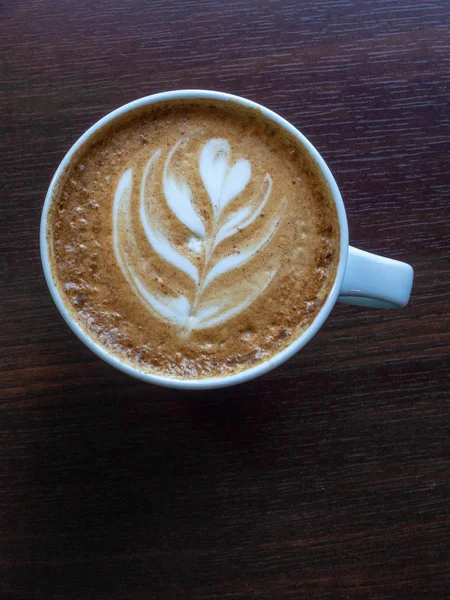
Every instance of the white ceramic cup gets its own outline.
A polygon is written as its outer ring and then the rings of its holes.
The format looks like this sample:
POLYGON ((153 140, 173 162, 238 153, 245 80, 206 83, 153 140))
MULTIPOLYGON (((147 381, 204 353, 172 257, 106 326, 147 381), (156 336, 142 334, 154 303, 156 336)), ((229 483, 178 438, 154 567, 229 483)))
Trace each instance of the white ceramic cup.
POLYGON ((337 301, 341 302, 378 308, 403 308, 409 300, 413 279, 413 268, 408 264, 368 253, 349 246, 347 218, 342 198, 334 178, 324 160, 310 142, 294 126, 272 111, 252 101, 228 93, 200 90, 180 90, 160 93, 139 99, 117 109, 100 120, 81 136, 68 152, 59 166, 49 186, 42 213, 40 236, 41 257, 47 284, 57 307, 68 325, 84 344, 106 362, 127 374, 147 382, 175 388, 194 389, 210 389, 228 386, 244 382, 264 374, 283 363, 302 348, 319 330, 337 301), (144 106, 174 99, 200 99, 204 98, 233 103, 254 108, 295 136, 308 151, 320 168, 330 188, 336 205, 340 227, 340 256, 335 280, 327 299, 311 325, 287 347, 267 360, 236 374, 207 379, 187 380, 143 372, 127 364, 108 352, 86 333, 72 317, 62 299, 54 280, 50 265, 49 246, 47 242, 48 213, 56 186, 78 149, 89 141, 91 137, 108 124, 127 113, 144 106))

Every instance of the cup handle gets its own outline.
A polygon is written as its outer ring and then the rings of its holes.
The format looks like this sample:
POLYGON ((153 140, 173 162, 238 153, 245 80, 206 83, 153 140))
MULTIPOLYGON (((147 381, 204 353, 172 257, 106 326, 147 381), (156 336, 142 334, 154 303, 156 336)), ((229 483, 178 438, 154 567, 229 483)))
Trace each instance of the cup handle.
POLYGON ((366 252, 350 246, 348 256, 347 266, 339 296, 338 301, 343 303, 376 308, 400 308, 406 306, 410 297, 414 274, 413 268, 405 263, 366 252))

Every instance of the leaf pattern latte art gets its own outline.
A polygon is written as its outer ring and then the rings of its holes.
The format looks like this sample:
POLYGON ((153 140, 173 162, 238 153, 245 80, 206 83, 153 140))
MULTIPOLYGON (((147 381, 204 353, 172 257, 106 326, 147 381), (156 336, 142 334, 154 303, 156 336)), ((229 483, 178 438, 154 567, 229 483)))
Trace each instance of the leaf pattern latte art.
POLYGON ((175 269, 185 274, 191 283, 191 289, 184 294, 165 293, 155 286, 151 286, 136 266, 143 262, 130 215, 133 190, 133 169, 128 169, 123 173, 115 191, 113 211, 113 244, 117 262, 134 293, 148 309, 159 318, 177 326, 183 335, 189 335, 191 331, 209 328, 225 322, 249 307, 265 290, 277 272, 277 265, 269 264, 257 268, 251 277, 239 277, 239 270, 250 262, 273 238, 283 217, 286 203, 284 198, 271 218, 257 221, 271 195, 273 182, 268 172, 255 193, 245 202, 236 202, 236 209, 231 211, 233 199, 241 199, 251 179, 252 171, 248 160, 241 158, 232 164, 230 143, 224 139, 211 139, 202 146, 198 159, 198 174, 208 198, 211 218, 206 221, 197 209, 188 182, 175 169, 175 155, 179 155, 190 140, 182 139, 164 157, 161 149, 156 150, 150 157, 144 169, 139 188, 139 220, 148 242, 155 253, 175 269), (164 218, 164 211, 151 211, 157 188, 161 189, 168 209, 191 234, 188 252, 183 252, 171 241, 164 218), (218 297, 207 293, 214 281, 232 271, 236 271, 232 285, 228 286, 218 297), (221 250, 222 243, 239 232, 239 248, 237 252, 225 254, 221 250), (156 173, 162 173, 162 181, 158 181, 156 173), (251 236, 244 233, 251 230, 251 236))

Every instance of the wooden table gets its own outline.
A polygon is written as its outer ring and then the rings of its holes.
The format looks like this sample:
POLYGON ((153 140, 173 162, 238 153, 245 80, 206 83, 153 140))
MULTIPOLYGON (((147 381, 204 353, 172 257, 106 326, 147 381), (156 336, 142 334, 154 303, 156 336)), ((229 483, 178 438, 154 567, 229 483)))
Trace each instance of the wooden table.
POLYGON ((1 209, 0 542, 0 600, 231 599, 441 599, 450 597, 450 514, 449 303, 450 263, 449 157, 450 3, 446 0, 318 0, 314 1, 190 0, 121 1, 107 0, 3 0, 1 4, 1 209), (317 337, 286 365, 258 380, 220 392, 186 393, 157 388, 128 378, 100 361, 71 334, 51 301, 41 270, 38 241, 40 214, 49 180, 68 147, 99 117, 131 99, 162 90, 193 87, 226 90, 259 101, 283 115, 305 133, 327 160, 336 177, 347 206, 353 245, 412 263, 417 273, 410 306, 397 312, 337 306, 317 337))

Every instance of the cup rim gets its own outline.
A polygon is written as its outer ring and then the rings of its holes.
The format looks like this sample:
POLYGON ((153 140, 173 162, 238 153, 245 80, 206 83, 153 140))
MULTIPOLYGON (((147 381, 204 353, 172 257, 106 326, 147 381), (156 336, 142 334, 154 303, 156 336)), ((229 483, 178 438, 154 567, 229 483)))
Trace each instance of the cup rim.
POLYGON ((71 147, 59 165, 51 181, 45 198, 40 225, 40 245, 41 259, 45 277, 49 290, 57 308, 68 325, 78 338, 92 351, 107 363, 130 376, 152 384, 178 389, 196 390, 221 388, 249 381, 266 373, 281 365, 306 345, 318 331, 326 320, 338 298, 346 268, 349 244, 347 219, 343 200, 336 182, 329 168, 320 154, 308 139, 295 127, 280 115, 258 103, 240 96, 218 91, 194 89, 161 92, 143 97, 123 105, 104 116, 88 129, 71 147), (178 99, 208 99, 222 101, 230 101, 240 105, 258 110, 267 118, 275 122, 295 137, 307 150, 320 169, 330 189, 336 206, 340 230, 340 254, 335 279, 330 292, 318 314, 306 330, 285 348, 261 363, 237 373, 220 377, 196 379, 184 379, 144 372, 122 361, 114 355, 107 352, 103 347, 87 334, 71 315, 64 303, 54 280, 50 263, 47 229, 48 216, 56 186, 68 166, 73 156, 97 131, 117 118, 136 109, 160 102, 178 99))

